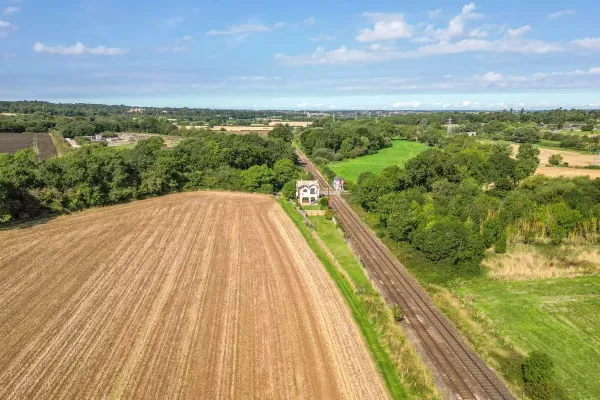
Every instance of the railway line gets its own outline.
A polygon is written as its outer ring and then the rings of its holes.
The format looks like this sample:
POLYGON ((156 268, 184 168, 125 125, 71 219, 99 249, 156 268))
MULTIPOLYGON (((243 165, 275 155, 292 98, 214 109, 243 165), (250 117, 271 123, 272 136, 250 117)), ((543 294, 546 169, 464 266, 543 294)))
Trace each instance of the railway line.
MULTIPOLYGON (((400 306, 406 317, 402 324, 411 338, 413 338, 426 363, 433 371, 439 386, 445 397, 449 399, 490 399, 494 400, 515 399, 493 370, 484 363, 463 340, 454 326, 440 312, 424 290, 376 236, 361 220, 341 196, 329 196, 329 203, 335 214, 338 221, 343 227, 357 254, 360 258, 370 278, 389 303, 400 306)), ((322 187, 332 192, 331 187, 306 156, 298 150, 298 154, 305 167, 319 182, 322 187)))

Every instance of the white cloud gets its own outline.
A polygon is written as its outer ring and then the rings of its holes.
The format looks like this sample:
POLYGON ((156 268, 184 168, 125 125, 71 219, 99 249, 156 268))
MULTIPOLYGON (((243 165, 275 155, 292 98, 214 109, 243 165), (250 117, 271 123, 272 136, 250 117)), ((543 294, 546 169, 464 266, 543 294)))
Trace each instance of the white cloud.
POLYGON ((15 26, 9 22, 1 20, 0 21, 0 28, 14 28, 15 26))
POLYGON ((296 107, 299 108, 304 108, 308 106, 308 103, 306 102, 303 102, 296 104, 296 107))
POLYGON ((433 32, 436 38, 443 41, 451 39, 451 38, 463 36, 465 34, 466 22, 469 20, 473 20, 481 18, 482 14, 474 12, 476 8, 475 4, 472 2, 463 6, 461 13, 456 16, 450 20, 447 29, 439 29, 433 32))
POLYGON ((600 74, 600 67, 596 67, 594 68, 590 68, 588 71, 589 74, 600 74))
POLYGON ((547 16, 547 19, 552 20, 556 20, 563 17, 568 16, 572 16, 576 14, 575 10, 571 9, 567 9, 558 11, 552 13, 547 16))
POLYGON ((270 26, 263 24, 246 24, 234 26, 224 30, 211 30, 205 33, 208 36, 217 36, 238 35, 242 35, 254 33, 258 33, 269 32, 275 29, 285 26, 285 23, 278 22, 270 26))
POLYGON ((532 31, 532 30, 531 26, 527 25, 518 28, 512 29, 508 29, 507 32, 507 36, 511 37, 512 38, 518 38, 532 31))
POLYGON ((503 79, 503 75, 499 73, 493 72, 489 72, 485 74, 484 74, 481 79, 484 81, 489 82, 497 82, 502 80, 503 79))
POLYGON ((403 14, 368 13, 362 14, 375 22, 373 29, 366 28, 360 31, 359 35, 355 38, 358 42, 369 42, 395 39, 402 38, 408 38, 412 37, 412 29, 405 21, 403 14))
POLYGON ((306 18, 301 22, 306 25, 311 25, 316 23, 316 18, 314 16, 310 16, 306 18))
POLYGON ((38 42, 33 45, 33 50, 38 53, 44 53, 56 55, 81 55, 85 54, 110 56, 115 55, 124 55, 130 51, 126 49, 116 48, 110 48, 103 46, 92 47, 90 48, 84 46, 81 42, 77 42, 75 45, 69 46, 48 46, 38 42))
POLYGON ((345 46, 332 50, 326 50, 324 46, 319 46, 311 55, 290 55, 279 53, 275 55, 276 59, 286 64, 293 65, 312 65, 381 62, 398 59, 409 59, 448 54, 456 54, 472 52, 504 53, 537 54, 560 52, 566 50, 560 43, 546 42, 536 40, 514 39, 485 40, 479 39, 464 39, 457 42, 439 42, 435 44, 421 46, 414 50, 400 51, 386 49, 381 51, 377 48, 357 49, 350 49, 345 46))
POLYGON ((586 37, 586 38, 574 40, 572 43, 582 48, 589 50, 600 50, 600 37, 596 37, 594 38, 590 37, 586 37))
POLYGON ((437 9, 428 11, 428 15, 429 19, 435 19, 441 16, 443 10, 440 8, 437 9))
POLYGON ((468 32, 468 37, 473 38, 481 39, 486 37, 489 35, 488 28, 487 26, 481 26, 472 30, 468 32))
POLYGON ((17 12, 21 11, 21 7, 15 6, 8 6, 10 7, 5 7, 2 14, 6 16, 16 13, 19 13, 17 12))
POLYGON ((192 40, 192 36, 186 35, 176 40, 172 43, 168 45, 162 46, 157 46, 155 49, 156 52, 161 54, 166 53, 181 53, 186 52, 189 50, 186 43, 192 40))
POLYGON ((392 107, 395 108, 418 108, 424 103, 417 101, 411 101, 407 102, 396 102, 392 104, 392 107))

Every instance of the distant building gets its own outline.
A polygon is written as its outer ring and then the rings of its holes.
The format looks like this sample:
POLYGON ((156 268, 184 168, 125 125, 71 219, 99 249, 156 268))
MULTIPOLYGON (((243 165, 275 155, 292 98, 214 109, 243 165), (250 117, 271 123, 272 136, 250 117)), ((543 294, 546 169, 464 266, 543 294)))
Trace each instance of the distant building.
POLYGON ((296 197, 301 204, 315 204, 319 201, 320 190, 319 186, 318 181, 314 180, 300 180, 296 182, 296 197))
POLYGON ((335 176, 333 182, 333 189, 336 191, 343 191, 344 189, 344 184, 345 182, 343 178, 339 176, 335 176))
POLYGON ((476 136, 478 134, 475 132, 466 132, 466 134, 470 137, 476 136))

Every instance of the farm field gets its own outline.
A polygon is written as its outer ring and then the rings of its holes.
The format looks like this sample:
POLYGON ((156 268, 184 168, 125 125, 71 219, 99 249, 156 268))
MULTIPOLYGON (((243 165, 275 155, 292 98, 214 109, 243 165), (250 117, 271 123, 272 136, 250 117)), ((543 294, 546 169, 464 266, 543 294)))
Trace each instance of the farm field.
MULTIPOLYGON (((33 148, 35 134, 31 133, 0 133, 0 153, 7 153, 12 154, 21 149, 33 148)), ((55 147, 51 137, 46 133, 37 133, 39 154, 42 159, 50 158, 57 155, 55 147)))
POLYGON ((562 176, 570 178, 580 176, 588 176, 593 179, 594 178, 600 178, 600 170, 598 169, 573 168, 567 167, 551 167, 541 166, 536 170, 536 174, 541 175, 545 175, 551 177, 555 177, 562 176))
POLYGON ((344 179, 356 182, 360 174, 364 172, 371 172, 378 174, 390 165, 396 165, 403 166, 408 160, 427 148, 427 146, 418 142, 414 142, 403 140, 393 140, 393 146, 380 150, 375 154, 368 155, 338 162, 328 163, 328 167, 338 175, 342 176, 344 179))
POLYGON ((377 399, 389 397, 361 334, 342 296, 297 229, 272 197, 239 193, 199 192, 178 194, 122 205, 90 210, 71 216, 60 217, 40 224, 0 231, 0 398, 334 398, 377 399))
MULTIPOLYGON (((543 351, 550 355, 556 365, 557 377, 574 399, 593 399, 600 398, 600 380, 596 379, 600 365, 600 276, 586 276, 588 277, 563 278, 509 282, 490 279, 466 284, 453 290, 479 314, 483 314, 492 324, 493 330, 507 339, 510 344, 519 351, 526 354, 534 350, 543 351)), ((479 346, 489 346, 485 340, 480 340, 479 346)))
MULTIPOLYGON (((594 162, 597 156, 593 154, 588 155, 577 152, 571 151, 554 149, 537 146, 540 151, 539 159, 541 164, 545 165, 549 163, 548 159, 551 155, 555 154, 559 154, 563 157, 563 161, 568 163, 570 167, 578 166, 583 167, 593 165, 594 162)), ((514 155, 518 152, 519 145, 512 144, 514 155)))

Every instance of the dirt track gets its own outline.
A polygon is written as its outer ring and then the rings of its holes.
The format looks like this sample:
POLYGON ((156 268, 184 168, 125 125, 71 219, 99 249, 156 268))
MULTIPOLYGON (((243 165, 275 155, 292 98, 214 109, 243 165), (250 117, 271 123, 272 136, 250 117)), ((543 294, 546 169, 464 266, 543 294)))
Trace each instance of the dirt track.
POLYGON ((337 398, 375 399, 388 397, 381 379, 341 295, 290 220, 269 196, 223 193, 187 193, 85 212, 28 228, 0 231, 0 398, 208 398, 301 398, 314 399, 337 398))

